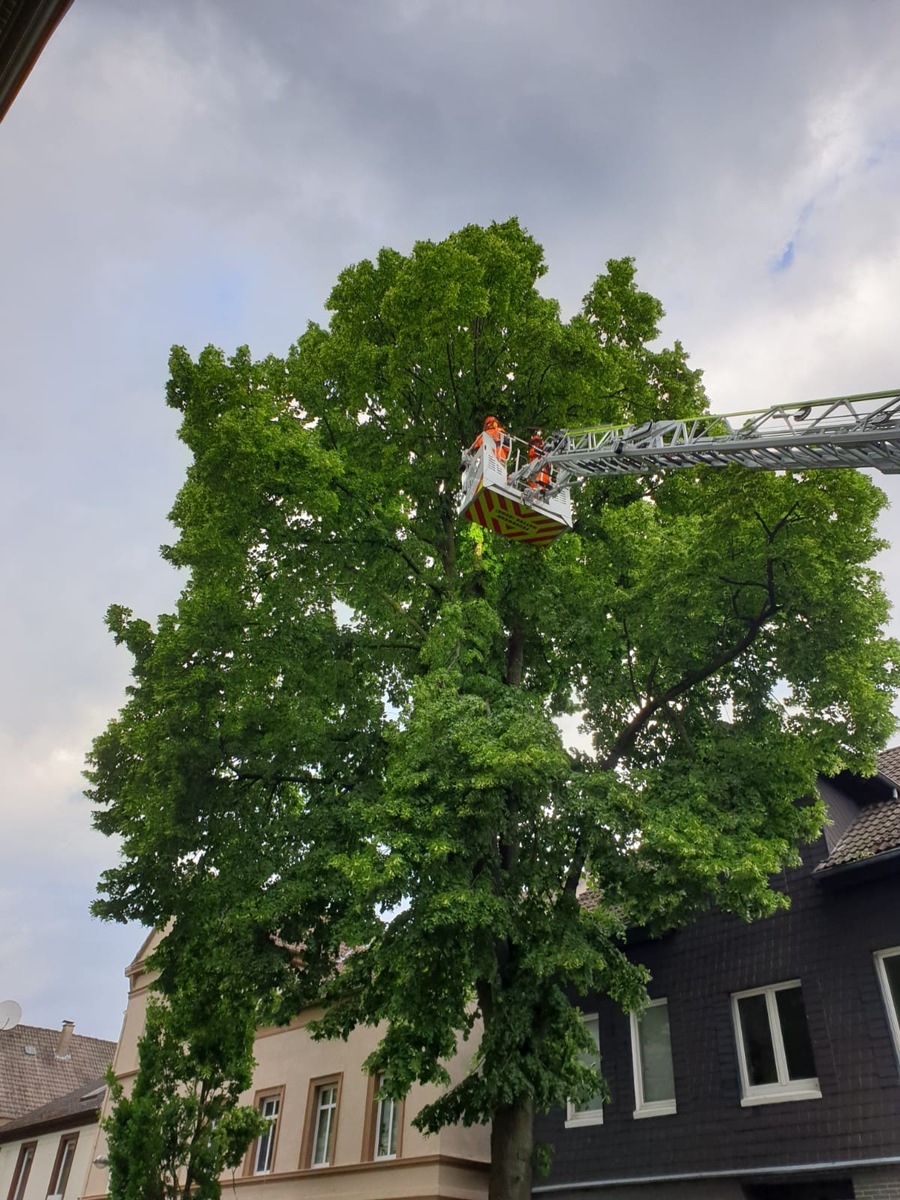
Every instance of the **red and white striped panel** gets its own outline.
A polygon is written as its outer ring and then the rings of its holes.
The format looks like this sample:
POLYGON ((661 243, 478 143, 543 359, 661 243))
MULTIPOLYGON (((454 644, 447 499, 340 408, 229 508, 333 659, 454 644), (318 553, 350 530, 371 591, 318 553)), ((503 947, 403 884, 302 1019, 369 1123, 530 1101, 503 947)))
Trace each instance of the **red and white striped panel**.
POLYGON ((567 529, 567 525, 550 516, 523 505, 517 501, 482 487, 463 511, 465 518, 482 526, 493 532, 516 541, 538 545, 547 545, 567 529))

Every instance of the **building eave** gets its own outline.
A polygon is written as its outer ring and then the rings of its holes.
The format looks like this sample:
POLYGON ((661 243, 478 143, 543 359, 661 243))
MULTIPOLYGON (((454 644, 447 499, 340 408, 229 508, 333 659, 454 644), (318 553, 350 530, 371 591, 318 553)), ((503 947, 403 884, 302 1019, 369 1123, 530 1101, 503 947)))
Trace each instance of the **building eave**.
POLYGON ((6 4, 0 7, 0 123, 5 116, 56 28, 71 5, 72 0, 7 0, 6 4))
POLYGON ((43 1134, 77 1128, 97 1123, 101 1106, 99 1104, 79 1112, 29 1122, 24 1118, 16 1122, 13 1128, 6 1126, 0 1127, 0 1145, 21 1141, 43 1134))

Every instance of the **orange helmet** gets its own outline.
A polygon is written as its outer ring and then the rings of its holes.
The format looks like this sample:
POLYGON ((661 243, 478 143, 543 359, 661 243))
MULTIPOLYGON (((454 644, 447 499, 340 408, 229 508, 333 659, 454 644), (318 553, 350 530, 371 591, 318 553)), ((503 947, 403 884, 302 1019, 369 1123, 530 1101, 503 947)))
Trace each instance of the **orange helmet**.
POLYGON ((486 416, 484 423, 484 428, 487 429, 499 425, 498 419, 494 416, 486 416))

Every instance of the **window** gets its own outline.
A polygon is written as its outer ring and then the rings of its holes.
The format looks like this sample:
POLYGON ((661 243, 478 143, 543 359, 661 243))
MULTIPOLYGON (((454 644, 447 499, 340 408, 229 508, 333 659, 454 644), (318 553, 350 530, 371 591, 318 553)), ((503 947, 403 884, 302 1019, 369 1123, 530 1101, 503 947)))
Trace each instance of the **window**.
POLYGON ((900 946, 890 949, 877 952, 875 956, 876 967, 887 1012, 888 1020, 898 1059, 900 1062, 900 946))
POLYGON ((8 1200, 22 1200, 28 1181, 37 1143, 33 1142, 21 1145, 8 1196, 8 1200))
POLYGON ((807 1024, 800 983, 793 981, 734 995, 732 1001, 744 1106, 788 1100, 816 1099, 821 1096, 807 1024))
POLYGON ((257 1175, 270 1173, 273 1166, 281 1099, 281 1092, 262 1095, 258 1097, 256 1106, 262 1117, 268 1121, 268 1129, 258 1137, 251 1151, 251 1173, 257 1175))
POLYGON ((631 1026, 636 1118, 672 1114, 676 1113, 676 1104, 667 999, 652 1000, 642 1014, 631 1013, 631 1026))
MULTIPOLYGON (((603 1120, 603 1094, 599 1091, 587 1101, 579 1104, 567 1102, 566 1121, 566 1128, 588 1124, 600 1124, 603 1120)), ((594 1045, 593 1051, 582 1052, 582 1062, 591 1067, 600 1070, 600 1061, 598 1019, 596 1015, 587 1015, 582 1018, 594 1045)))
POLYGON ((68 1183, 78 1135, 64 1135, 60 1141, 51 1177, 48 1197, 52 1200, 56 1197, 63 1197, 68 1183))
MULTIPOLYGON (((374 1159, 388 1159, 396 1157, 399 1122, 399 1103, 391 1098, 382 1098, 377 1101, 375 1118, 374 1159)), ((380 1075, 377 1081, 377 1088, 380 1090, 384 1082, 384 1076, 380 1075)))
POLYGON ((341 1080, 340 1076, 311 1080, 310 1089, 310 1102, 307 1109, 308 1115, 301 1164, 312 1167, 325 1167, 333 1164, 341 1080))
POLYGON ((388 1098, 379 1098, 378 1093, 383 1088, 385 1075, 380 1074, 368 1076, 366 1107, 367 1118, 364 1125, 360 1159, 365 1162, 392 1160, 402 1153, 402 1133, 405 1104, 403 1100, 395 1101, 388 1098))

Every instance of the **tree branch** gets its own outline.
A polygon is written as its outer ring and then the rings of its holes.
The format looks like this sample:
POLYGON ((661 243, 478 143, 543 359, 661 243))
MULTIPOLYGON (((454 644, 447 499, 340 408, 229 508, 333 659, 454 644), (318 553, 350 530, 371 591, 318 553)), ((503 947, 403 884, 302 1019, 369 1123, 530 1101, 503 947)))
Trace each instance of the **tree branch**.
MULTIPOLYGON (((693 687, 705 681, 731 662, 749 647, 778 607, 773 601, 770 577, 770 587, 765 603, 756 616, 747 620, 748 627, 742 637, 709 660, 704 665, 685 672, 679 680, 657 696, 649 696, 646 702, 616 739, 601 766, 601 770, 612 770, 631 749, 640 734, 658 710, 687 692, 693 687)), ((771 576, 771 559, 766 572, 771 576)))
MULTIPOLYGON (((765 602, 754 618, 748 618, 748 627, 743 635, 733 643, 709 659, 704 665, 685 672, 677 682, 656 696, 648 696, 647 700, 616 738, 606 756, 599 765, 600 771, 612 771, 633 748, 636 741, 656 713, 700 683, 706 681, 750 647, 767 622, 778 609, 774 583, 774 560, 770 557, 766 562, 767 594, 765 602)), ((569 893, 575 893, 584 868, 586 855, 583 836, 579 836, 563 890, 569 893)), ((786 521, 786 515, 769 535, 771 540, 786 521)))

